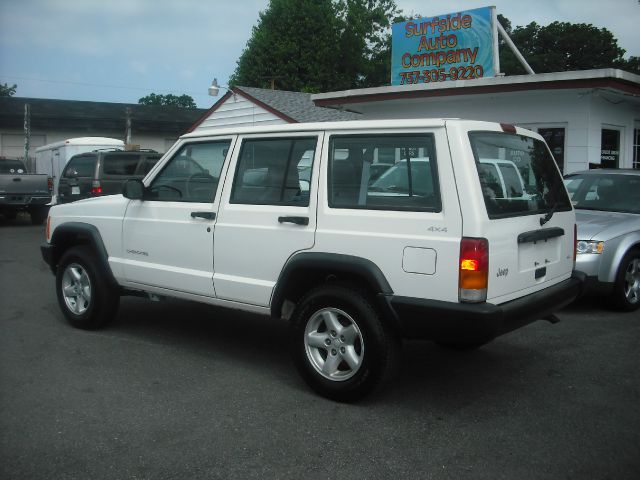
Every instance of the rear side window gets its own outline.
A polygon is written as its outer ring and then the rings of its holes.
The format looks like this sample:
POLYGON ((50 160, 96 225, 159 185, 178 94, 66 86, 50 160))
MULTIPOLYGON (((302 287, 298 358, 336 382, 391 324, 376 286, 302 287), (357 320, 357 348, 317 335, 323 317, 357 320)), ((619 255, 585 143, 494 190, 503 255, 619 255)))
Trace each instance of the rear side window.
POLYGON ((146 175, 153 167, 159 160, 162 157, 159 155, 155 155, 153 156, 148 156, 143 160, 142 164, 138 173, 141 175, 146 175))
POLYGON ((97 156, 95 155, 89 155, 87 156, 82 156, 72 157, 66 167, 62 176, 70 178, 73 177, 93 177, 94 175, 97 156))
POLYGON ((310 176, 317 142, 317 138, 268 139, 250 139, 243 142, 234 179, 230 202, 240 204, 277 205, 309 206, 309 198, 310 176))
POLYGON ((103 156, 103 164, 102 168, 105 175, 130 176, 134 175, 141 157, 140 155, 133 154, 110 154, 103 156))
POLYGON ((438 187, 434 140, 433 135, 421 135, 335 136, 331 138, 328 182, 329 206, 335 208, 422 211, 440 211, 441 207, 440 196, 438 187))
POLYGON ((474 155, 485 204, 489 218, 499 218, 544 213, 554 207, 558 211, 571 211, 571 204, 563 184, 562 178, 550 153, 544 142, 530 137, 500 132, 471 132, 469 136, 474 155))

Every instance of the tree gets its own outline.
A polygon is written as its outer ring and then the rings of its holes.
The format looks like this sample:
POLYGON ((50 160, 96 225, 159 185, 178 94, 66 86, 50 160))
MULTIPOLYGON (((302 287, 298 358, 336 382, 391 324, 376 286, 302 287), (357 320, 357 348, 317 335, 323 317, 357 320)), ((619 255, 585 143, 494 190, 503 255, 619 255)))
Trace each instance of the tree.
POLYGON ((10 97, 16 94, 17 85, 15 84, 11 86, 10 86, 6 83, 2 84, 0 84, 0 97, 10 97))
POLYGON ((377 86, 388 84, 390 80, 391 40, 390 28, 393 22, 403 20, 394 0, 338 0, 335 5, 340 23, 340 71, 345 73, 345 88, 356 88, 377 86))
POLYGON ((192 97, 188 95, 177 96, 172 94, 165 95, 152 93, 147 96, 143 97, 138 100, 138 104, 147 105, 167 106, 191 109, 195 109, 196 105, 192 97))
POLYGON ((271 0, 267 9, 260 14, 259 22, 253 29, 251 38, 237 63, 236 69, 230 80, 230 84, 260 87, 266 87, 273 81, 279 89, 286 90, 315 92, 371 86, 388 83, 390 75, 389 57, 390 51, 390 41, 389 28, 391 19, 399 13, 393 0, 271 0))
POLYGON ((326 89, 335 89, 339 87, 341 74, 337 69, 338 43, 338 23, 331 0, 271 0, 266 10, 260 13, 259 19, 230 79, 230 85, 240 85, 266 88, 273 82, 281 90, 317 92, 326 89))
MULTIPOLYGON (((614 67, 626 62, 623 58, 625 50, 619 47, 616 39, 611 32, 604 28, 600 29, 590 24, 574 24, 566 22, 554 22, 546 26, 540 26, 535 21, 524 27, 519 26, 512 30, 510 22, 505 17, 499 16, 502 25, 531 67, 537 73, 541 73, 614 67)), ((501 70, 507 74, 521 74, 526 73, 524 68, 506 46, 501 46, 500 57, 501 70)))

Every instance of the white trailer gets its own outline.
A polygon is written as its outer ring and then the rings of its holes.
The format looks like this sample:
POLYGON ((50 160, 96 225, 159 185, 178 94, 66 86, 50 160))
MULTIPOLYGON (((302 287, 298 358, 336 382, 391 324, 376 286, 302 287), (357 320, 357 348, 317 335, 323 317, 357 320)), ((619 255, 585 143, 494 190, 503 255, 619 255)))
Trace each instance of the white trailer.
POLYGON ((49 175, 53 178, 54 188, 52 203, 55 204, 58 189, 59 177, 66 164, 71 157, 78 154, 103 149, 124 149, 124 142, 120 140, 103 137, 80 137, 68 139, 42 146, 36 149, 36 154, 35 173, 41 173, 49 175))

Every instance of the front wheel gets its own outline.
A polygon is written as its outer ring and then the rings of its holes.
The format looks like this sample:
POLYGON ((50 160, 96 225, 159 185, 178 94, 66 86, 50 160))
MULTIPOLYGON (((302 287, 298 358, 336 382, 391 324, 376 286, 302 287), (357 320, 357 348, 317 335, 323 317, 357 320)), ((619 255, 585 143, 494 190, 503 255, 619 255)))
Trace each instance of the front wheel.
POLYGON ((85 329, 98 329, 113 319, 118 308, 120 298, 117 290, 109 284, 94 258, 92 250, 87 247, 82 246, 70 248, 62 257, 56 273, 56 287, 58 303, 69 323, 75 327, 85 329))
POLYGON ((324 285, 311 291, 300 300, 291 318, 291 348, 296 367, 307 384, 319 394, 334 400, 347 402, 358 400, 390 378, 395 366, 399 343, 395 334, 385 323, 367 295, 348 286, 338 285, 324 285))
POLYGON ((633 311, 640 308, 640 250, 632 250, 626 254, 620 264, 611 299, 612 306, 618 310, 627 311, 633 311))

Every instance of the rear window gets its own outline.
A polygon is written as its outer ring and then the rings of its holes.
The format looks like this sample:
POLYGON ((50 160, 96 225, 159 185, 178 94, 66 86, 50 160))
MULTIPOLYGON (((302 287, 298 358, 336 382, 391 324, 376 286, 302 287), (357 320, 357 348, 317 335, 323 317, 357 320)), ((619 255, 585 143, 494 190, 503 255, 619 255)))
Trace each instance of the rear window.
POLYGON ((87 156, 82 156, 72 157, 67 165, 63 174, 63 177, 93 177, 95 170, 95 166, 97 158, 95 155, 89 155, 87 156))
POLYGON ((544 142, 526 136, 497 132, 471 132, 469 136, 474 155, 485 204, 489 218, 500 218, 544 213, 555 207, 556 211, 571 211, 571 205, 555 162, 544 142))
POLYGON ((24 164, 18 160, 2 159, 0 162, 0 174, 6 174, 25 173, 26 171, 24 164))

